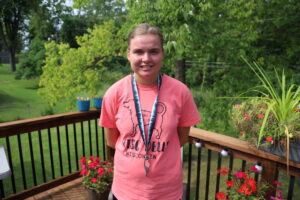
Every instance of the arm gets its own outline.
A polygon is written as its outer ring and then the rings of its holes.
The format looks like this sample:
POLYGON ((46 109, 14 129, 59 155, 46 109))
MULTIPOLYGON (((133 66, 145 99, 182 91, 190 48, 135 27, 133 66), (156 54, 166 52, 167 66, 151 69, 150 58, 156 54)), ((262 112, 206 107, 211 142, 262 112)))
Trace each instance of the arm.
POLYGON ((115 145, 118 138, 120 134, 117 128, 104 128, 106 140, 107 145, 112 148, 115 149, 115 145))
POLYGON ((180 145, 182 146, 186 143, 188 142, 189 133, 190 129, 190 127, 179 127, 177 128, 179 140, 180 141, 180 145))

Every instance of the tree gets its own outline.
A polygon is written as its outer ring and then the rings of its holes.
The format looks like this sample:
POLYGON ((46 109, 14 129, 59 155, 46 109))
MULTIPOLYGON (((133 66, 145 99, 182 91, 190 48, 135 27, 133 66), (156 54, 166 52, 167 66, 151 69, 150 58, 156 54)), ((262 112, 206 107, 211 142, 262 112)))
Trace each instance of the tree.
POLYGON ((85 33, 87 33, 87 28, 93 28, 88 26, 90 25, 86 22, 88 21, 87 17, 83 16, 75 15, 64 15, 62 19, 63 23, 60 32, 60 36, 61 42, 69 44, 71 48, 75 48, 79 47, 76 40, 76 36, 81 36, 85 33))
POLYGON ((90 28, 91 26, 89 25, 101 24, 106 21, 114 19, 118 25, 118 20, 125 17, 126 12, 124 0, 73 0, 74 4, 73 7, 79 9, 79 14, 80 16, 84 15, 87 20, 90 28))
POLYGON ((88 33, 83 35, 84 36, 77 37, 78 48, 70 48, 68 44, 58 44, 53 41, 46 44, 46 57, 45 64, 42 69, 43 73, 40 78, 39 86, 40 85, 39 93, 47 99, 52 106, 59 101, 64 100, 70 102, 74 102, 75 96, 78 92, 84 92, 88 94, 96 94, 103 82, 110 82, 120 78, 120 74, 117 72, 112 72, 109 76, 105 74, 107 70, 106 62, 108 62, 112 59, 114 55, 118 55, 122 41, 117 37, 117 28, 115 25, 113 20, 106 22, 102 25, 97 26, 93 29, 88 29, 88 33))
POLYGON ((27 36, 23 36, 23 40, 26 40, 27 45, 25 50, 21 52, 18 56, 19 60, 19 65, 15 77, 18 79, 25 78, 27 79, 39 77, 41 74, 41 66, 44 65, 45 54, 45 50, 44 43, 50 40, 59 40, 58 31, 59 33, 58 27, 61 20, 60 19, 63 13, 68 11, 66 7, 63 5, 64 1, 48 0, 49 1, 44 1, 37 7, 32 8, 28 17, 27 18, 28 21, 25 32, 26 30, 27 36))
POLYGON ((24 19, 29 13, 32 7, 34 7, 38 5, 39 0, 30 1, 24 0, 1 0, 0 15, 0 35, 3 40, 6 47, 10 53, 10 71, 14 72, 16 69, 16 54, 20 47, 20 32, 24 25, 24 19))

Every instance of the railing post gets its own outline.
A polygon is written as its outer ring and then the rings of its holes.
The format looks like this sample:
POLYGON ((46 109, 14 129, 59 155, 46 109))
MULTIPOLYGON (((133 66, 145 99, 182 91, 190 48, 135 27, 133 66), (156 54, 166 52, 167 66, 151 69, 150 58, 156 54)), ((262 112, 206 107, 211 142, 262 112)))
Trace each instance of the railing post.
MULTIPOLYGON (((267 182, 268 183, 273 186, 275 181, 277 180, 279 171, 278 168, 277 163, 273 161, 265 159, 262 162, 263 169, 262 174, 262 180, 267 182)), ((267 191, 265 195, 266 199, 270 199, 270 196, 275 196, 276 192, 276 186, 274 187, 270 187, 268 191, 267 191)))

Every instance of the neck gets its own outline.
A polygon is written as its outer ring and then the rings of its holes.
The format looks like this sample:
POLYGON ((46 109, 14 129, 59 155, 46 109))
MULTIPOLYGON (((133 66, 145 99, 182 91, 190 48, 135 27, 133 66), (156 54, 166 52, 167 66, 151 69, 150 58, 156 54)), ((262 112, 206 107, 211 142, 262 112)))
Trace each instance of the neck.
POLYGON ((147 79, 140 77, 136 74, 134 74, 135 78, 137 83, 142 85, 146 85, 148 86, 157 84, 158 78, 157 74, 156 76, 152 78, 152 77, 147 78, 147 79))

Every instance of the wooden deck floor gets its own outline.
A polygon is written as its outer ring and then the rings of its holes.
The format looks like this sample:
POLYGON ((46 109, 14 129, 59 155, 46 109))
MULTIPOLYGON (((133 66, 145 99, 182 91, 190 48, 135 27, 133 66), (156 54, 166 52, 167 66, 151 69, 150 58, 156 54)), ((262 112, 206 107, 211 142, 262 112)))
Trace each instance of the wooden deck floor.
POLYGON ((26 200, 86 200, 87 198, 87 196, 86 192, 81 183, 81 178, 80 178, 73 181, 62 185, 52 189, 36 195, 29 198, 26 198, 26 200))

